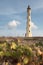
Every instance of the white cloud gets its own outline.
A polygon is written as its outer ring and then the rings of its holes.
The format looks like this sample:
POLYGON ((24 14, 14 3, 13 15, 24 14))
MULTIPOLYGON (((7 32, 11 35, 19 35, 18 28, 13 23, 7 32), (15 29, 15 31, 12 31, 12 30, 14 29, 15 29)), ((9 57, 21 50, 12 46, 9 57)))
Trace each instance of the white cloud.
POLYGON ((9 27, 15 27, 21 24, 19 23, 21 22, 14 20, 12 22, 11 20, 8 24, 9 27))
POLYGON ((34 29, 32 28, 37 29, 38 28, 37 25, 35 25, 32 21, 31 24, 31 28, 34 29))

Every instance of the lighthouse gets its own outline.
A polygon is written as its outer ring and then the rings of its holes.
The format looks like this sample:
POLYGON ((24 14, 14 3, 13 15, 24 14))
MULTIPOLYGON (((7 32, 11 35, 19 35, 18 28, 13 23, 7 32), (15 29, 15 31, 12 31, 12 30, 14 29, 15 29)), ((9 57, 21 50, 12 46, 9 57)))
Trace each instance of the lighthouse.
POLYGON ((27 17, 26 28, 26 35, 24 36, 28 37, 32 37, 31 26, 31 10, 30 6, 28 6, 27 11, 27 17))

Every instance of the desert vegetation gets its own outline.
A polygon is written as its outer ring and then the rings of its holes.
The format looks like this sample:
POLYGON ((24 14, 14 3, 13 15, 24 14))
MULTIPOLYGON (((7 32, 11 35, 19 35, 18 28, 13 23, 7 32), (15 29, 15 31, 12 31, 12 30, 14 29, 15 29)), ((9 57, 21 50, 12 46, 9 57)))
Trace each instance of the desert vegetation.
POLYGON ((0 65, 43 65, 43 43, 41 41, 37 43, 29 44, 20 45, 14 41, 3 41, 5 42, 0 42, 0 65))

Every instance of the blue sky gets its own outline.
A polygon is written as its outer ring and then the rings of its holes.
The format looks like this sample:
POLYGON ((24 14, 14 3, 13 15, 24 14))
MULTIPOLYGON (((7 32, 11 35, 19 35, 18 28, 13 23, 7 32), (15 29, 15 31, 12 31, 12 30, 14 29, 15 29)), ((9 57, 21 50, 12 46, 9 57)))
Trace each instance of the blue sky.
POLYGON ((43 0, 0 0, 0 36, 24 36, 26 32, 26 28, 27 16, 27 8, 29 4, 30 6, 32 11, 31 16, 32 19, 31 20, 33 24, 32 33, 33 36, 43 36, 43 0))

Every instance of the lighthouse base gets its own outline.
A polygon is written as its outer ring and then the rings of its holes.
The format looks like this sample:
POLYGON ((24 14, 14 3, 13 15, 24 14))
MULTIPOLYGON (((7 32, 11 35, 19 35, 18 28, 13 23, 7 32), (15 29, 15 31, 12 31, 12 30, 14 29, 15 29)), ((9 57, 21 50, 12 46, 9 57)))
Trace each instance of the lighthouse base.
POLYGON ((32 37, 32 33, 28 33, 30 34, 25 34, 25 37, 32 37))

